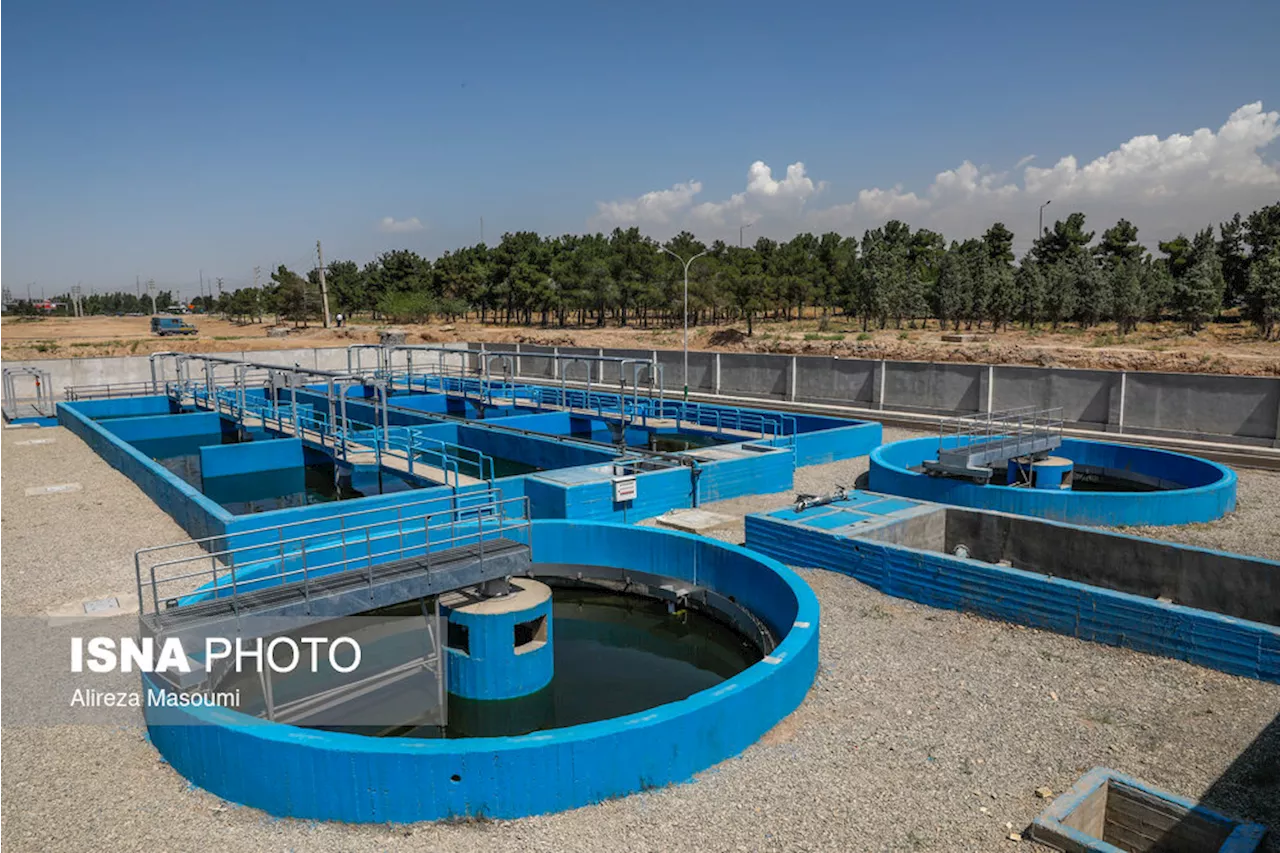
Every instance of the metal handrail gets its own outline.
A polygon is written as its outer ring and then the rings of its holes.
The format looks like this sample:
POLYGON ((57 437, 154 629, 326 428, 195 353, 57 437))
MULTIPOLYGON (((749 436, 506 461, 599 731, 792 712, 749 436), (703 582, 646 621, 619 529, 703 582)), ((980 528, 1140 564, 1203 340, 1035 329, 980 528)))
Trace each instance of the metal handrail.
MULTIPOLYGON (((287 579, 302 575, 303 595, 310 599, 312 580, 332 574, 329 569, 364 563, 373 579, 373 567, 389 558, 405 558, 421 550, 430 568, 431 554, 475 538, 479 540, 483 558, 483 541, 513 530, 528 529, 531 522, 527 498, 522 496, 495 500, 483 504, 460 506, 406 517, 400 512, 399 517, 335 531, 327 530, 288 538, 278 537, 276 541, 238 546, 213 554, 181 557, 153 564, 148 567, 151 607, 149 611, 143 594, 141 553, 192 544, 188 542, 139 550, 135 555, 140 614, 159 613, 163 586, 212 576, 212 583, 207 589, 190 591, 178 597, 208 594, 220 599, 230 589, 232 609, 236 609, 241 585, 251 583, 254 587, 298 582, 287 579), (159 571, 168 568, 219 557, 229 557, 227 570, 222 572, 202 570, 162 576, 159 571), (341 560, 310 565, 307 556, 342 548, 341 560), (424 532, 422 544, 405 544, 405 528, 417 529, 420 523, 424 532), (245 578, 243 572, 254 567, 278 563, 279 571, 245 578), (347 547, 352 537, 365 540, 364 553, 348 556, 347 547), (457 524, 473 522, 477 529, 459 534, 456 530, 457 524), (449 530, 451 535, 432 540, 432 531, 449 530), (388 541, 395 543, 391 548, 375 550, 375 546, 388 541), (292 558, 299 561, 299 568, 287 568, 292 558), (518 515, 507 510, 512 504, 519 507, 518 515), (241 553, 249 556, 247 560, 236 560, 241 553), (442 518, 447 518, 446 523, 432 524, 442 518), (374 534, 381 527, 388 532, 374 534)), ((331 521, 331 517, 308 522, 313 524, 331 521)))
MULTIPOLYGON (((1062 434, 1064 422, 1062 408, 1039 409, 1033 406, 1024 407, 972 416, 941 418, 939 424, 939 453, 961 454, 979 449, 1010 447, 1015 448, 1029 447, 1062 434)), ((1014 455, 1022 455, 1015 450, 1014 455)))
POLYGON ((110 383, 95 385, 64 386, 64 399, 69 402, 92 399, 112 399, 118 397, 127 397, 159 394, 159 386, 147 380, 125 383, 110 383))
MULTIPOLYGON (((335 521, 344 524, 347 519, 372 513, 385 513, 390 508, 378 507, 328 515, 320 519, 303 520, 268 526, 227 534, 220 534, 161 545, 144 547, 135 551, 135 563, 141 555, 182 547, 197 546, 203 548, 204 544, 219 539, 227 539, 233 536, 250 536, 324 521, 331 522, 335 521)), ((448 501, 455 503, 465 499, 495 495, 501 495, 501 490, 494 488, 478 489, 471 491, 447 495, 439 495, 398 505, 395 509, 400 510, 448 501)), ((451 508, 464 510, 493 503, 492 499, 470 506, 456 506, 451 508)), ((205 558, 225 552, 205 552, 200 557, 205 558)))
POLYGON ((383 452, 395 450, 403 453, 410 474, 414 474, 419 454, 435 455, 439 463, 436 467, 445 475, 445 485, 450 485, 448 474, 453 472, 452 485, 459 485, 462 463, 475 468, 477 480, 494 480, 495 470, 492 458, 475 449, 415 433, 412 427, 396 427, 407 431, 407 440, 391 434, 389 429, 346 418, 346 428, 331 425, 320 413, 308 414, 297 402, 277 403, 269 400, 249 401, 243 395, 218 386, 215 391, 214 407, 220 412, 224 410, 242 422, 247 413, 261 418, 265 425, 274 420, 277 431, 286 432, 286 419, 296 435, 304 431, 316 432, 323 446, 327 437, 341 459, 349 458, 352 446, 372 448, 380 465, 383 452))

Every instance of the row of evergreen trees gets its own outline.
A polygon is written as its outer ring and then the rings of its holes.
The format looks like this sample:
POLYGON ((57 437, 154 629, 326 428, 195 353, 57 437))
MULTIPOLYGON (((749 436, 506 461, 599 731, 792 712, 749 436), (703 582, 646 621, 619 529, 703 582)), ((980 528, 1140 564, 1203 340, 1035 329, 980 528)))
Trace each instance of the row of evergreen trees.
MULTIPOLYGON (((1239 309, 1268 338, 1280 331, 1280 201, 1276 204, 1158 245, 1155 256, 1137 242, 1138 228, 1123 219, 1100 234, 1085 230, 1085 214, 1076 212, 1046 228, 1020 260, 1015 257, 1013 232, 995 222, 982 237, 947 243, 941 234, 894 220, 855 239, 831 232, 818 236, 804 232, 783 243, 763 237, 746 249, 717 241, 707 246, 685 231, 660 246, 685 259, 706 252, 689 267, 690 323, 746 322, 749 335, 758 317, 786 320, 816 311, 858 318, 864 328, 904 325, 932 317, 953 328, 1000 328, 1010 323, 1090 326, 1113 320, 1124 335, 1140 321, 1177 317, 1193 334, 1224 309, 1239 309)), ((391 251, 364 265, 336 260, 325 268, 331 309, 350 315, 366 312, 401 323, 475 315, 482 323, 631 325, 680 324, 683 304, 683 265, 635 228, 598 234, 545 238, 533 232, 505 233, 497 246, 475 245, 430 260, 408 250, 391 251)), ((207 307, 247 321, 268 313, 302 323, 319 315, 318 269, 302 275, 280 265, 266 288, 245 288, 202 301, 207 307)))

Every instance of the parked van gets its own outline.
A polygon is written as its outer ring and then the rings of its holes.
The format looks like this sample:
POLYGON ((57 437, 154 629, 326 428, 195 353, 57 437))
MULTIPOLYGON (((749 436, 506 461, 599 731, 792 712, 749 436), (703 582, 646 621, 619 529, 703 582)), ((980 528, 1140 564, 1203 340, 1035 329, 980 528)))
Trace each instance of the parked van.
POLYGON ((198 329, 194 326, 177 317, 152 317, 150 329, 151 333, 161 336, 174 335, 193 335, 198 333, 198 329))

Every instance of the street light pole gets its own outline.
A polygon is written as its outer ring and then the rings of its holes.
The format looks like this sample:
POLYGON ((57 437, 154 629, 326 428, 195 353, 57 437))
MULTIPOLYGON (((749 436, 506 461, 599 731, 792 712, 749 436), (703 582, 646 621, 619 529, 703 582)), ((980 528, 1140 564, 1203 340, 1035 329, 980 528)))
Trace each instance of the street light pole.
POLYGON ((746 223, 742 225, 741 224, 739 229, 740 233, 740 248, 744 248, 743 238, 743 234, 744 230, 752 226, 755 223, 746 223))
POLYGON ((663 246, 658 246, 659 250, 666 252, 674 257, 683 264, 684 274, 684 319, 683 342, 683 396, 686 404, 688 400, 688 280, 689 268, 693 261, 707 254, 709 251, 704 251, 690 258, 686 261, 679 255, 663 246))
POLYGON ((1043 224, 1043 209, 1050 204, 1052 200, 1048 200, 1039 206, 1039 230, 1037 235, 1037 239, 1042 238, 1044 233, 1043 224))

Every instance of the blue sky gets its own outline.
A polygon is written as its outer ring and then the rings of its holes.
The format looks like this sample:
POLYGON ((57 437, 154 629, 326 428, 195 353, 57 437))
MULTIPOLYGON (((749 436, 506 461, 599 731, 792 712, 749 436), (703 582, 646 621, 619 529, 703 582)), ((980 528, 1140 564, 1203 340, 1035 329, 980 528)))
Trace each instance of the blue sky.
POLYGON ((136 275, 194 293, 200 271, 237 286, 280 263, 304 267, 319 237, 329 258, 369 259, 384 249, 408 247, 430 255, 478 240, 481 215, 490 244, 505 230, 578 231, 634 222, 659 238, 687 226, 705 239, 737 237, 738 225, 775 237, 832 227, 855 235, 892 215, 960 237, 1002 217, 1027 241, 1041 194, 1057 195, 1051 214, 1084 208, 1096 227, 1127 214, 1150 240, 1280 198, 1274 110, 1280 109, 1280 4, 1272 2, 1129 4, 977 4, 529 3, 28 3, 6 3, 3 18, 3 284, 19 295, 32 280, 51 294, 82 281, 86 289, 131 289, 136 275), (1123 143, 1145 134, 1155 139, 1126 152, 1123 143), (1049 168, 1074 155, 1076 170, 1049 168))

